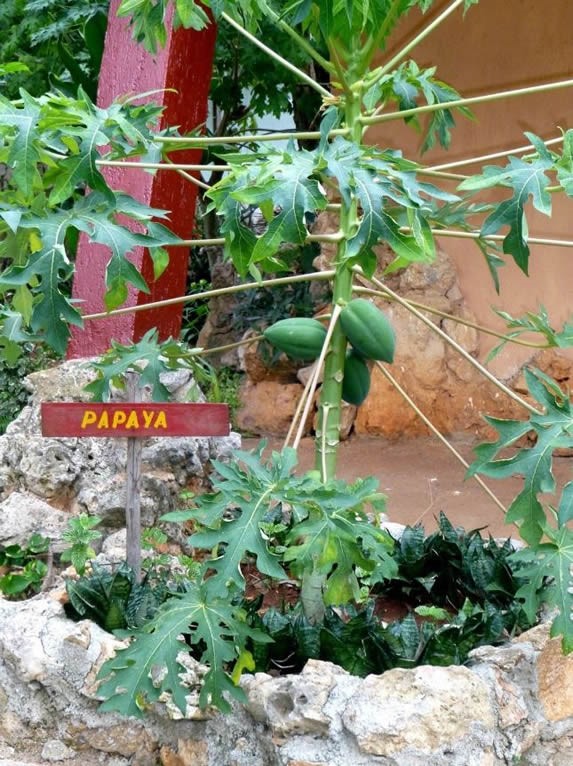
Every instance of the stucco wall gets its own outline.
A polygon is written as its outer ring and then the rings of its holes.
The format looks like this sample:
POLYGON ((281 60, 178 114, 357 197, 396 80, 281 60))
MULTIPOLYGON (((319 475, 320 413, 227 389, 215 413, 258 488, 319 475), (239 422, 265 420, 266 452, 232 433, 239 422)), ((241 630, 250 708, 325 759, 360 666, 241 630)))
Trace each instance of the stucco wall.
MULTIPOLYGON (((425 41, 410 54, 421 65, 438 65, 437 76, 451 84, 465 97, 573 77, 573 3, 568 0, 482 0, 463 17, 460 11, 455 12, 425 41)), ((510 264, 501 270, 502 293, 497 296, 482 256, 475 245, 465 240, 440 239, 441 246, 453 259, 467 306, 481 323, 504 328, 491 311, 492 306, 502 307, 516 316, 545 304, 554 323, 559 326, 572 313, 569 296, 573 277, 573 249, 532 245, 530 277, 526 277, 510 264)), ((475 123, 459 117, 449 152, 434 149, 423 157, 424 163, 435 164, 512 148, 525 144, 524 131, 531 131, 545 138, 558 137, 560 128, 568 129, 573 105, 573 88, 475 106, 475 123)), ((533 214, 529 219, 531 236, 573 239, 573 199, 555 198, 552 219, 533 214)), ((405 155, 419 160, 420 136, 401 123, 391 122, 370 130, 368 140, 380 145, 403 148, 405 155)), ((493 371, 505 378, 511 377, 532 355, 526 348, 510 347, 491 364, 493 371)), ((409 40, 422 25, 421 16, 412 16, 400 30, 391 52, 398 49, 400 40, 409 40)), ((482 335, 480 341, 480 357, 486 356, 494 341, 482 335)), ((450 3, 437 4, 435 15, 450 3)), ((476 166, 465 168, 461 172, 478 172, 476 166)))

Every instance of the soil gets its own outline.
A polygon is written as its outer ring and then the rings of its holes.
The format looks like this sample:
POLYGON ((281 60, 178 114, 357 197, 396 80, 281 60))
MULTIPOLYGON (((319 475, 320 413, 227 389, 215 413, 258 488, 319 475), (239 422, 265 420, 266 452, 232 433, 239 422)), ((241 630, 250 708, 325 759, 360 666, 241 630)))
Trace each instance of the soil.
MULTIPOLYGON (((349 480, 372 475, 380 479, 380 488, 387 496, 387 514, 390 521, 405 524, 423 523, 427 533, 434 530, 439 512, 443 511, 451 522, 468 530, 479 528, 495 537, 519 537, 515 526, 505 524, 502 511, 473 479, 464 479, 465 469, 443 445, 431 437, 396 441, 354 436, 341 444, 338 463, 338 477, 349 480)), ((500 480, 486 479, 486 483, 506 508, 521 489, 522 481, 519 477, 500 480)), ((572 478, 573 457, 555 457, 554 472, 559 487, 572 478)), ((303 472, 313 467, 314 457, 314 442, 310 439, 304 439, 299 450, 299 470, 303 472)), ((450 443, 459 451, 468 463, 473 459, 472 449, 476 442, 466 435, 459 435, 450 439, 450 443)), ((243 449, 251 449, 258 445, 260 439, 243 439, 243 449)), ((268 449, 280 449, 283 441, 269 438, 268 449)))

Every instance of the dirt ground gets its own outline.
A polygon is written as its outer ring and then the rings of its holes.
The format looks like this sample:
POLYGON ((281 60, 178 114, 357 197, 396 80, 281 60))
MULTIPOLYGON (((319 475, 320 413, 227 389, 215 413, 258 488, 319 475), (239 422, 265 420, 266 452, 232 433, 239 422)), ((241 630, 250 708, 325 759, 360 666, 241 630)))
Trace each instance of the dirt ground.
MULTIPOLYGON (((473 479, 464 479, 465 469, 449 451, 436 440, 429 437, 392 442, 375 438, 352 437, 340 446, 338 476, 347 480, 372 475, 380 479, 380 489, 387 494, 387 512, 391 521, 407 524, 422 522, 428 532, 435 527, 435 519, 442 510, 452 523, 470 529, 483 527, 494 536, 518 536, 516 528, 504 524, 502 511, 473 479)), ((522 481, 519 477, 501 480, 485 479, 486 483, 506 508, 521 489, 522 481)), ((573 478, 573 457, 557 457, 554 462, 554 473, 559 486, 573 478)), ((299 454, 301 471, 313 467, 313 441, 308 439, 302 442, 299 454)), ((469 463, 473 460, 472 443, 467 437, 458 436, 449 440, 469 463)), ((243 448, 250 449, 259 443, 259 439, 243 439, 243 448)), ((280 449, 281 440, 269 440, 269 448, 280 449)))

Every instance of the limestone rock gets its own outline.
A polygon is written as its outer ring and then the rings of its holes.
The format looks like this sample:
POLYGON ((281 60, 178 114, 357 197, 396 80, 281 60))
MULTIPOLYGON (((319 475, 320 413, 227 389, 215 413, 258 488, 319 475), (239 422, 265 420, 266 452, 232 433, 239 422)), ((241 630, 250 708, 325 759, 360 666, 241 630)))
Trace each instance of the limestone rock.
POLYGON ((492 752, 494 717, 487 686, 466 668, 421 666, 411 671, 399 669, 391 670, 380 676, 369 676, 362 683, 360 689, 349 701, 343 716, 344 727, 355 736, 360 751, 377 756, 391 757, 401 753, 411 752, 417 756, 430 755, 445 748, 449 751, 452 763, 467 766, 481 764, 483 756, 492 752))
POLYGON ((549 639, 542 649, 537 659, 537 672, 539 688, 539 696, 545 716, 549 721, 562 721, 573 716, 573 654, 563 655, 560 638, 549 639))
POLYGON ((58 540, 66 526, 69 519, 69 515, 52 507, 31 493, 25 492, 14 492, 7 499, 0 503, 0 545, 5 546, 15 544, 24 545, 35 532, 54 540, 58 540))
POLYGON ((309 660, 300 675, 288 676, 275 679, 261 672, 250 678, 245 677, 244 685, 248 695, 247 709, 256 720, 263 721, 269 725, 274 736, 281 738, 297 733, 308 734, 315 736, 326 735, 330 724, 330 717, 323 711, 330 694, 340 677, 349 675, 343 670, 333 664, 309 660))

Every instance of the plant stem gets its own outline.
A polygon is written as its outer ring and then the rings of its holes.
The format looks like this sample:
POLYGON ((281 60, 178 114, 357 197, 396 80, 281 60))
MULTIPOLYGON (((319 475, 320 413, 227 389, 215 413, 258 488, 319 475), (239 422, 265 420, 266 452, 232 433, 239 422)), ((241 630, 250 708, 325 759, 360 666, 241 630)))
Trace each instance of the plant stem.
POLYGON ((288 430, 287 434, 283 443, 283 449, 289 445, 298 422, 301 415, 301 412, 307 401, 310 389, 313 383, 314 375, 314 370, 309 376, 309 377, 302 393, 300 397, 288 430))
POLYGON ((410 109, 371 116, 364 116, 360 118, 362 125, 367 126, 375 125, 394 120, 403 119, 413 116, 448 109, 454 109, 471 105, 490 102, 507 98, 511 98, 539 93, 566 88, 573 86, 573 78, 553 83, 549 83, 487 94, 479 96, 464 98, 451 101, 424 105, 410 109))
POLYGON ((264 339, 264 335, 256 335, 233 343, 207 349, 195 350, 193 352, 193 356, 205 356, 220 353, 231 350, 260 341, 264 339))
MULTIPOLYGON (((419 319, 444 340, 447 344, 451 346, 485 377, 508 396, 523 407, 529 412, 536 415, 544 414, 538 410, 500 381, 473 357, 461 346, 423 314, 398 295, 379 280, 374 277, 368 279, 384 292, 391 296, 394 300, 419 319)), ((360 267, 354 267, 356 271, 366 278, 360 267)))
POLYGON ((231 166, 227 165, 205 164, 207 165, 195 164, 178 164, 173 162, 165 163, 158 163, 120 160, 103 160, 96 160, 96 165, 107 167, 119 167, 160 170, 169 170, 204 171, 223 172, 231 170, 231 166))
MULTIPOLYGON (((329 350, 332 337, 337 325, 337 321, 341 310, 341 306, 335 305, 332 313, 321 353, 316 363, 315 368, 311 377, 311 383, 306 398, 306 402, 301 417, 297 433, 293 445, 294 450, 298 448, 304 432, 304 426, 308 417, 316 389, 318 385, 323 364, 329 350)), ((324 483, 327 480, 325 462, 325 455, 323 450, 321 457, 322 458, 321 471, 321 478, 324 483)))
POLYGON ((384 20, 375 36, 366 47, 363 55, 364 69, 368 66, 376 52, 387 36, 400 13, 400 6, 401 0, 392 0, 392 4, 385 16, 384 20))
POLYGON ((335 270, 322 271, 309 274, 291 275, 290 276, 231 286, 158 301, 116 309, 108 312, 99 312, 82 316, 83 321, 103 319, 113 316, 135 313, 148 310, 191 302, 249 290, 308 281, 327 281, 333 278, 335 270))
POLYGON ((324 97, 331 97, 331 92, 318 83, 309 75, 288 61, 275 51, 267 46, 242 26, 236 22, 226 13, 222 13, 221 16, 227 23, 243 35, 245 38, 265 52, 271 58, 296 75, 300 79, 319 93, 324 97))
MULTIPOLYGON (((315 447, 315 464, 317 469, 321 471, 322 480, 325 482, 335 477, 338 446, 340 438, 340 428, 342 401, 342 388, 347 340, 338 322, 334 327, 325 362, 323 384, 321 389, 315 447)), ((340 229, 342 237, 338 243, 335 264, 336 269, 333 281, 333 306, 341 308, 352 299, 353 273, 345 261, 347 242, 352 237, 358 222, 358 199, 354 197, 349 204, 341 204, 340 229)), ((362 131, 360 122, 361 100, 359 94, 350 92, 346 102, 346 124, 350 128, 352 141, 360 145, 362 131)))
POLYGON ((401 60, 407 56, 410 51, 426 38, 452 13, 465 1, 463 0, 454 0, 454 2, 447 8, 435 19, 431 22, 415 37, 387 62, 381 67, 374 72, 372 77, 368 80, 368 86, 374 85, 377 82, 388 72, 392 70, 401 60))
MULTIPOLYGON (((465 468, 469 468, 469 464, 457 450, 448 441, 439 430, 420 409, 394 377, 380 361, 374 362, 380 371, 425 424, 430 430, 455 457, 465 468)), ((473 475, 472 477, 505 515, 507 511, 506 507, 478 475, 473 475)), ((417 523, 422 519, 418 519, 417 523)))

